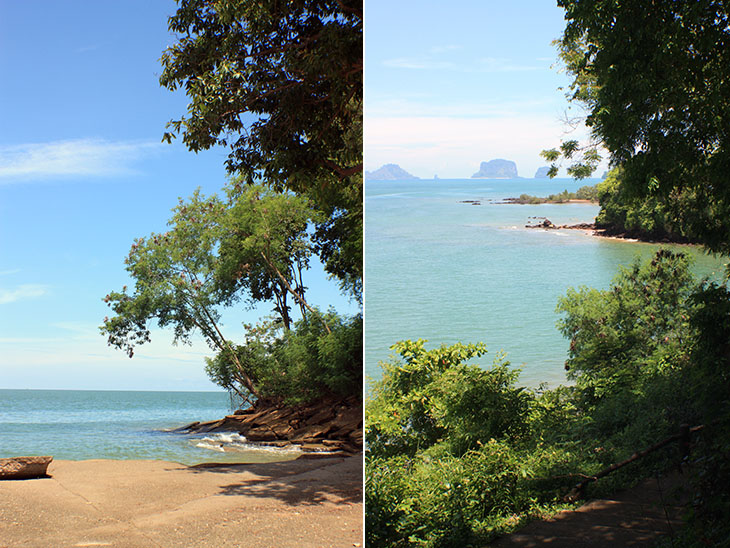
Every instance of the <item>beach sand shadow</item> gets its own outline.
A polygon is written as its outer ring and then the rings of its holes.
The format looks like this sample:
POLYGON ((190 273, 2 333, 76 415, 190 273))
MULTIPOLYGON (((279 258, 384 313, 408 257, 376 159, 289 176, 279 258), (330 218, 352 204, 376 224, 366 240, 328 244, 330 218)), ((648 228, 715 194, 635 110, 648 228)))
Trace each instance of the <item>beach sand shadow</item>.
POLYGON ((221 486, 220 494, 228 496, 240 496, 267 498, 275 498, 291 506, 320 504, 326 502, 339 505, 361 503, 363 499, 362 478, 362 458, 357 456, 346 459, 341 458, 321 459, 310 461, 291 461, 280 463, 255 464, 205 463, 188 467, 192 473, 249 474, 240 481, 221 486))

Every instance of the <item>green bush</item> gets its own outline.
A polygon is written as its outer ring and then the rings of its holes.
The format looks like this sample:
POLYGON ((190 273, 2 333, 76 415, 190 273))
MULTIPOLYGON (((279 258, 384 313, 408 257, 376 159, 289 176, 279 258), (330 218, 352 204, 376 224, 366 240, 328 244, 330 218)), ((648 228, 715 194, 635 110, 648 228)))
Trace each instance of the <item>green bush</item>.
MULTIPOLYGON (((687 546, 719 545, 730 536, 727 519, 730 479, 730 443, 727 436, 730 421, 730 292, 726 287, 693 280, 686 256, 661 249, 651 260, 621 270, 608 290, 570 289, 557 308, 565 314, 559 325, 571 342, 568 366, 574 385, 529 391, 516 385, 519 376, 500 355, 490 367, 482 369, 470 362, 487 352, 483 344, 445 346, 427 351, 422 340, 401 342, 393 347, 401 358, 382 364, 384 377, 374 386, 366 406, 366 532, 368 546, 422 547, 480 546, 528 521, 565 508, 564 496, 579 482, 678 432, 680 424, 707 424, 696 437, 688 461, 695 472, 695 512, 681 538, 687 546)), ((677 445, 669 445, 587 486, 586 496, 605 496, 678 464, 677 445)))
POLYGON ((610 289, 602 291, 588 288, 569 289, 567 295, 560 299, 557 310, 566 316, 558 323, 560 331, 570 340, 569 359, 565 362, 569 378, 575 381, 587 400, 593 401, 619 393, 624 389, 640 390, 645 380, 683 366, 688 360, 687 342, 690 334, 689 320, 693 307, 690 297, 697 287, 689 270, 689 259, 684 255, 661 249, 650 262, 642 265, 638 260, 630 267, 621 270, 610 289))
POLYGON ((455 454, 461 454, 490 439, 519 436, 524 429, 524 418, 529 412, 531 395, 523 389, 514 386, 519 372, 510 369, 502 356, 498 356, 489 370, 465 362, 486 352, 484 344, 470 345, 457 344, 432 350, 425 349, 423 340, 398 342, 393 348, 401 355, 403 362, 382 363, 383 377, 372 389, 366 412, 366 438, 371 454, 381 456, 396 454, 412 455, 443 440, 447 440, 455 454))
POLYGON ((244 373, 250 377, 258 388, 262 399, 295 404, 307 402, 329 396, 345 397, 362 395, 362 315, 346 318, 331 311, 325 314, 312 314, 294 323, 292 329, 286 330, 280 321, 268 320, 253 326, 246 326, 245 344, 234 347, 244 372, 239 371, 225 351, 207 360, 206 370, 212 381, 227 389, 239 392, 243 389, 238 379, 244 373))
POLYGON ((632 237, 659 241, 664 240, 680 242, 698 242, 697 229, 691 225, 696 221, 691 212, 697 208, 697 197, 690 191, 677 191, 670 197, 651 194, 640 198, 632 195, 623 183, 621 170, 617 167, 609 173, 606 179, 597 185, 597 199, 601 207, 596 219, 596 227, 605 229, 609 234, 625 234, 632 237))

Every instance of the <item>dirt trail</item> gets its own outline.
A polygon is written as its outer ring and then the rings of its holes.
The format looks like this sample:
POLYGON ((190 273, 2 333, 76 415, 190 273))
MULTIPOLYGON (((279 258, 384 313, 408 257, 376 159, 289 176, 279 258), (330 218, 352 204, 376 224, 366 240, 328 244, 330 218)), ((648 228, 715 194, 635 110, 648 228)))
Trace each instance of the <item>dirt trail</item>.
POLYGON ((591 501, 574 511, 565 511, 549 520, 531 523, 516 533, 499 539, 490 545, 499 548, 535 548, 539 547, 582 548, 651 547, 660 537, 673 535, 682 525, 682 516, 688 501, 688 492, 686 488, 686 476, 676 474, 664 478, 646 480, 632 489, 620 493, 608 499, 591 501))

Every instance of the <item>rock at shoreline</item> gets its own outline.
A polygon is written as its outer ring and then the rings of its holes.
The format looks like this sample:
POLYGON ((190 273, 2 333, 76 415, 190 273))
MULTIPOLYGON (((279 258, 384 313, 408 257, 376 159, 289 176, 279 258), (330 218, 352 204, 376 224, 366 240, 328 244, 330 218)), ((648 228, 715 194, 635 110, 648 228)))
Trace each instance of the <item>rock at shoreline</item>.
POLYGON ((305 451, 320 451, 324 448, 329 451, 351 454, 362 451, 363 443, 363 412, 362 403, 355 396, 342 400, 326 400, 312 404, 297 406, 266 406, 237 411, 219 420, 202 423, 196 422, 175 430, 181 433, 237 432, 250 441, 269 445, 298 444, 305 451))
POLYGON ((525 225, 525 228, 529 228, 536 229, 534 228, 551 229, 567 229, 590 230, 595 230, 595 223, 581 223, 569 225, 556 225, 546 218, 542 217, 534 217, 535 220, 542 220, 536 224, 529 224, 525 225))
POLYGON ((517 166, 515 162, 509 160, 499 159, 495 159, 490 161, 481 163, 479 171, 470 178, 502 178, 506 179, 513 178, 518 178, 517 166))
POLYGON ((0 460, 0 480, 9 479, 29 479, 43 477, 47 476, 47 467, 54 458, 51 456, 23 456, 25 457, 4 458, 0 460))

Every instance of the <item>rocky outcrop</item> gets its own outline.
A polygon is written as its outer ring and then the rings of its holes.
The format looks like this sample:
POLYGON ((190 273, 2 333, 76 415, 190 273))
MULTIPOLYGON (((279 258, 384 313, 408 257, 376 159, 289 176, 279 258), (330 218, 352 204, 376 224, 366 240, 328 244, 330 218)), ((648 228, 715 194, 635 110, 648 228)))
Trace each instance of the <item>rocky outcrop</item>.
POLYGON ((592 230, 595 230, 595 223, 582 223, 567 225, 556 225, 551 221, 544 217, 531 217, 528 219, 534 219, 536 224, 532 224, 532 221, 528 221, 529 224, 525 225, 525 228, 560 229, 592 230))
POLYGON ((365 172, 365 178, 369 180, 379 180, 383 181, 388 180, 418 180, 419 178, 409 173, 396 164, 387 164, 382 166, 378 169, 372 172, 368 171, 365 172))
POLYGON ((479 171, 470 178, 499 178, 501 179, 518 178, 518 175, 516 163, 512 161, 501 159, 495 159, 490 161, 481 163, 479 171))
POLYGON ((544 166, 538 168, 534 176, 534 178, 547 178, 549 177, 549 173, 550 167, 548 166, 544 166))
POLYGON ((23 457, 6 458, 0 459, 0 480, 7 479, 28 479, 47 476, 47 467, 54 458, 51 456, 21 456, 23 457))
POLYGON ((195 422, 174 431, 186 433, 235 432, 244 436, 248 441, 283 447, 293 444, 299 445, 306 452, 325 450, 329 452, 352 454, 362 451, 363 443, 363 403, 354 397, 343 400, 328 399, 312 404, 297 406, 259 406, 244 410, 240 410, 219 420, 202 423, 195 422))

